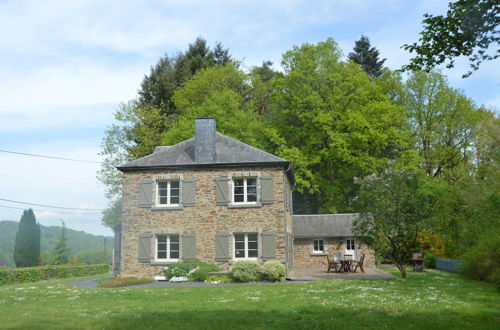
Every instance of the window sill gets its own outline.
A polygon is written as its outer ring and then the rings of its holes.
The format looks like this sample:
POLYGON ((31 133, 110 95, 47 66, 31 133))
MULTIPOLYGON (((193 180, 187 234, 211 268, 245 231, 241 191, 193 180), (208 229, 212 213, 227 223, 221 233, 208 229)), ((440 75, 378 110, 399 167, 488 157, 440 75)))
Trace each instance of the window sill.
POLYGON ((329 254, 325 253, 312 253, 309 255, 314 256, 326 256, 329 254))
POLYGON ((258 208, 262 207, 262 205, 259 201, 258 203, 252 203, 244 204, 246 203, 238 204, 228 204, 228 208, 258 208))
POLYGON ((153 211, 161 211, 178 210, 182 210, 183 208, 183 206, 179 205, 177 206, 154 206, 150 209, 153 211))
POLYGON ((165 261, 154 261, 150 262, 150 265, 153 266, 163 266, 172 264, 176 264, 179 263, 179 260, 169 260, 165 261))

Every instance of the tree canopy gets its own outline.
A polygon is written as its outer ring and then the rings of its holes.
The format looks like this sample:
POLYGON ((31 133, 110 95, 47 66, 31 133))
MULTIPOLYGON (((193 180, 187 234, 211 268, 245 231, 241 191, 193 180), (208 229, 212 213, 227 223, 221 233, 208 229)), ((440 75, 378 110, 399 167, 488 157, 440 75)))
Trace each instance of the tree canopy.
POLYGON ((39 265, 40 257, 40 229, 32 209, 24 210, 21 218, 16 236, 14 247, 14 260, 17 267, 29 267, 39 265))
POLYGON ((382 75, 382 71, 384 63, 386 59, 380 59, 379 57, 380 53, 375 47, 371 47, 370 41, 367 37, 362 35, 359 40, 356 41, 353 50, 348 56, 349 60, 350 60, 360 65, 363 70, 372 78, 378 77, 382 75))
POLYGON ((462 77, 470 76, 473 71, 477 70, 482 62, 486 60, 494 60, 500 56, 500 31, 499 27, 500 19, 500 3, 496 0, 460 0, 449 3, 449 9, 445 15, 434 16, 430 14, 425 14, 423 22, 424 26, 419 42, 403 45, 402 48, 416 54, 403 69, 409 70, 424 69, 428 71, 440 64, 446 63, 447 68, 454 67, 455 59, 460 56, 469 56, 471 70, 466 73, 462 77))

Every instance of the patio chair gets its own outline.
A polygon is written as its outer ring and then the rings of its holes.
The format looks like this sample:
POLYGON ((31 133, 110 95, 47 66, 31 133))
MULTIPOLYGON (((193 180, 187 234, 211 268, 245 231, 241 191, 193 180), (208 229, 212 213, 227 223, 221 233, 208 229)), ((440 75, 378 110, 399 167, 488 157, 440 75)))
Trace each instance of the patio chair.
POLYGON ((364 272, 363 265, 365 257, 365 253, 364 255, 363 253, 359 261, 355 261, 354 264, 354 268, 353 272, 356 272, 357 268, 359 267, 364 274, 364 272))
POLYGON ((332 259, 327 255, 328 268, 327 273, 330 273, 330 270, 333 268, 335 272, 338 272, 339 270, 338 265, 339 267, 339 264, 335 257, 332 259))

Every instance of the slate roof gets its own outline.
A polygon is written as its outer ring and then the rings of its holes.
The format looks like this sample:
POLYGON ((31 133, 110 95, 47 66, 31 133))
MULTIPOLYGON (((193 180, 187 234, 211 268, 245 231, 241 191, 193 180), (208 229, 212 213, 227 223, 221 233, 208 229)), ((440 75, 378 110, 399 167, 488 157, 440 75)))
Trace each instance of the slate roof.
POLYGON ((130 162, 122 166, 116 167, 121 171, 156 168, 177 167, 184 167, 228 165, 275 164, 286 165, 290 163, 286 160, 216 132, 216 153, 214 162, 210 163, 196 163, 194 155, 194 145, 195 139, 194 137, 172 146, 165 146, 157 147, 154 153, 130 162))
POLYGON ((310 215, 293 215, 292 233, 295 238, 311 238, 334 237, 356 237, 353 233, 353 225, 355 221, 360 215, 356 213, 351 213, 347 214, 332 214, 310 215))

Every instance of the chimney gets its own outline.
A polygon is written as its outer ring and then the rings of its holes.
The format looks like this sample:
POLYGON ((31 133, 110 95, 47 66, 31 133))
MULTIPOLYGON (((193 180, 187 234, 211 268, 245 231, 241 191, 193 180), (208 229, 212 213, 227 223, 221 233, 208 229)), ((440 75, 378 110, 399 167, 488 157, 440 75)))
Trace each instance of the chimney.
POLYGON ((216 127, 216 120, 213 118, 195 118, 195 163, 213 163, 215 160, 216 127))

